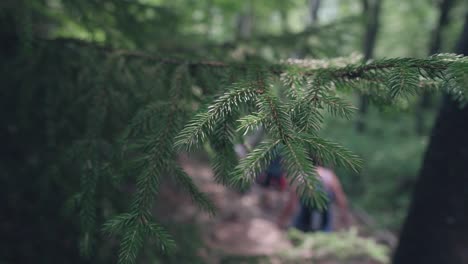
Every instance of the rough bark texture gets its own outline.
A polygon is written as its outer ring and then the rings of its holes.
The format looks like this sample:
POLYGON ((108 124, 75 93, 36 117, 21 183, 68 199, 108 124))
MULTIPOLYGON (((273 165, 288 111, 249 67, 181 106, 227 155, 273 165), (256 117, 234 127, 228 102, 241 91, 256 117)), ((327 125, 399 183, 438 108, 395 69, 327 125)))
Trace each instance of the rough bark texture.
MULTIPOLYGON (((432 264, 448 263, 453 264, 468 264, 468 135, 468 107, 460 108, 458 104, 445 95, 443 104, 433 129, 431 138, 414 192, 412 201, 407 218, 403 226, 399 245, 394 256, 394 264, 413 264, 417 263, 432 264)), ((468 15, 467 15, 463 32, 456 50, 457 53, 468 54, 468 15)))

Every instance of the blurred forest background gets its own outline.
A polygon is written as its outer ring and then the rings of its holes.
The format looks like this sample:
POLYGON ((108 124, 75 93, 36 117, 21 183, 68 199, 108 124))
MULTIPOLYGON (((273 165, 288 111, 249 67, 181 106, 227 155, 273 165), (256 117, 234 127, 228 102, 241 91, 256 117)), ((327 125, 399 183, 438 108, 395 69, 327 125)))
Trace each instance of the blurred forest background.
MULTIPOLYGON (((185 153, 178 156, 181 166, 189 176, 163 177, 134 184, 141 165, 128 161, 148 158, 140 153, 163 155, 173 142, 161 144, 159 127, 166 127, 173 134, 180 130, 200 107, 218 95, 226 77, 225 65, 271 65, 289 59, 314 59, 312 67, 341 66, 374 60, 400 57, 423 58, 439 53, 464 53, 467 49, 463 35, 468 6, 465 0, 242 0, 1 0, 0 5, 0 116, 3 123, 0 130, 0 185, 2 189, 0 210, 0 263, 114 263, 126 257, 121 248, 141 247, 135 263, 302 263, 313 259, 319 263, 389 263, 409 210, 413 191, 422 167, 434 124, 442 104, 457 105, 442 93, 426 90, 391 103, 372 89, 348 90, 339 95, 357 108, 348 119, 324 112, 319 136, 341 144, 363 159, 361 170, 355 171, 338 166, 333 168, 340 179, 352 209, 354 228, 327 235, 319 234, 286 233, 275 227, 275 213, 262 208, 262 190, 256 185, 248 195, 215 183, 209 161, 232 155, 217 152, 215 141, 188 157, 185 153), (133 208, 147 208, 167 232, 156 226, 148 232, 174 240, 177 247, 172 253, 164 253, 164 248, 172 245, 143 238, 120 244, 118 237, 102 232, 102 225, 114 216, 133 208), (176 108, 182 102, 182 110, 174 116, 160 110, 176 108), (157 185, 158 189, 141 189, 138 184, 157 185), (255 239, 249 242, 244 239, 250 229, 255 239), (208 217, 212 202, 219 211, 208 217), (146 192, 159 195, 148 201, 146 192)), ((466 106, 447 135, 461 141, 446 148, 460 165, 468 161, 466 154, 466 106), (459 145, 462 150, 448 149, 459 145)), ((458 252, 466 251, 446 263, 468 263, 466 223, 461 229, 458 252)), ((468 180, 450 181, 457 186, 440 185, 441 193, 433 196, 444 197, 468 180)), ((444 170, 462 177, 468 174, 462 167, 453 166, 444 170)), ((284 200, 283 193, 275 192, 273 200, 279 203, 284 200)), ((411 262, 402 258, 394 263, 420 263, 417 257, 411 262)), ((430 219, 432 214, 422 213, 421 218, 430 219)), ((440 210, 441 204, 434 204, 433 211, 440 210)), ((452 254, 449 248, 439 254, 452 254)), ((437 175, 443 183, 446 175, 437 175)), ((455 116, 457 110, 446 110, 455 116)), ((466 195, 455 199, 466 201, 466 195)), ((456 248, 447 240, 447 247, 456 248)), ((456 205, 457 210, 467 209, 456 205)))

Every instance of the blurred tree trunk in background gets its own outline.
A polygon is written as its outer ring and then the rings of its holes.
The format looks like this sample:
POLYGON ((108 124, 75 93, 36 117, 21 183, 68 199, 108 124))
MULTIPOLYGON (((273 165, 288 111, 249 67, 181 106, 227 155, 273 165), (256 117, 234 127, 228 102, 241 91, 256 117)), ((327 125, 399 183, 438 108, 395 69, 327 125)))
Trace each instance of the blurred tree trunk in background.
MULTIPOLYGON (((439 17, 438 22, 433 30, 431 39, 429 45, 429 55, 432 55, 441 52, 441 39, 443 31, 449 22, 449 13, 454 2, 454 0, 444 0, 439 3, 439 17)), ((418 104, 418 108, 416 110, 416 132, 420 135, 424 134, 425 130, 424 113, 431 106, 431 102, 432 98, 431 93, 427 91, 423 91, 422 95, 418 104)))
POLYGON ((237 20, 237 35, 236 37, 239 41, 239 39, 246 40, 251 38, 253 33, 254 21, 254 10, 252 0, 248 0, 250 1, 246 1, 246 4, 245 11, 238 15, 237 20))
MULTIPOLYGON (((365 32, 363 52, 364 59, 363 57, 364 63, 373 57, 375 45, 379 27, 379 19, 381 8, 382 0, 362 0, 363 11, 363 15, 365 19, 365 25, 366 27, 365 32)), ((357 122, 356 127, 357 131, 362 132, 366 129, 365 121, 365 117, 368 111, 369 99, 367 95, 361 94, 359 97, 359 110, 357 122)))
MULTIPOLYGON (((417 263, 432 264, 464 264, 468 263, 468 135, 468 106, 461 107, 446 94, 440 112, 433 129, 431 138, 414 192, 412 201, 407 218, 403 226, 399 243, 394 258, 394 264, 413 264, 417 263)), ((463 31, 455 51, 462 54, 468 55, 468 15, 467 13, 463 31)))
MULTIPOLYGON (((318 21, 318 16, 321 4, 321 0, 309 0, 308 5, 309 13, 308 22, 306 23, 309 23, 309 27, 314 26, 318 26, 319 20, 318 21)), ((312 54, 307 54, 311 52, 307 42, 303 42, 299 48, 295 51, 292 53, 291 57, 299 59, 304 59, 305 55, 310 55, 312 54)))
POLYGON ((319 20, 318 15, 319 7, 320 9, 321 0, 309 0, 309 5, 310 23, 311 25, 315 25, 317 24, 319 20))

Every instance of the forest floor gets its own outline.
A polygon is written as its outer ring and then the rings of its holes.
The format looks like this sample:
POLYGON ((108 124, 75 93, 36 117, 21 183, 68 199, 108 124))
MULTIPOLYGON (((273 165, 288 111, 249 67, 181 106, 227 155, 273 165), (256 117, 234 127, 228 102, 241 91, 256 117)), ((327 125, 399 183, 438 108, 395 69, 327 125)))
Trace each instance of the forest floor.
MULTIPOLYGON (((223 256, 240 256, 247 257, 264 256, 268 257, 268 262, 253 262, 257 263, 286 263, 274 257, 283 252, 292 251, 294 247, 286 231, 279 228, 276 224, 276 219, 287 198, 287 193, 274 190, 268 190, 257 185, 253 185, 249 191, 243 194, 215 182, 213 176, 213 172, 206 162, 202 162, 183 156, 180 160, 182 167, 187 172, 202 191, 208 194, 218 209, 214 217, 200 211, 192 201, 188 195, 169 186, 162 189, 160 196, 165 203, 157 209, 159 215, 170 216, 171 221, 183 223, 185 222, 196 223, 200 230, 203 241, 205 245, 199 254, 209 263, 253 263, 241 261, 222 261, 223 256)), ((326 264, 334 264, 339 262, 323 260, 315 263, 326 264)), ((359 260, 359 262, 345 262, 348 263, 382 263, 380 262, 359 260)), ((305 258, 309 258, 312 253, 309 249, 307 252, 302 252, 305 258)), ((359 226, 358 221, 353 220, 354 225, 359 226)), ((343 229, 338 222, 337 229, 343 229)))

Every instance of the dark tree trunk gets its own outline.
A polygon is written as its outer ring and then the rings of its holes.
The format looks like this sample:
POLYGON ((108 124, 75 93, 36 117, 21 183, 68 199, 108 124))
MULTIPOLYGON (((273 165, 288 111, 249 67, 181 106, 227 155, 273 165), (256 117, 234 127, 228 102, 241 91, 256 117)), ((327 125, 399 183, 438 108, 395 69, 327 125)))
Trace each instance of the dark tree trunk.
MULTIPOLYGON (((411 206, 402 230, 399 245, 394 256, 394 264, 413 264, 417 263, 432 264, 464 264, 468 263, 468 133, 468 106, 462 108, 448 96, 445 96, 442 107, 433 129, 431 138, 414 192, 411 206)), ((456 50, 457 53, 468 54, 468 16, 467 14, 463 32, 456 50)))
MULTIPOLYGON (((432 33, 432 36, 429 48, 429 56, 440 52, 442 43, 441 38, 443 30, 449 22, 449 13, 452 6, 453 6, 454 0, 444 0, 439 3, 439 17, 438 22, 432 33)), ((417 110, 416 111, 416 132, 420 135, 424 134, 426 126, 423 117, 425 111, 431 106, 432 98, 431 93, 424 90, 419 101, 417 110)))
MULTIPOLYGON (((382 0, 362 0, 363 8, 363 12, 365 19, 366 28, 365 35, 363 51, 364 58, 364 62, 365 62, 372 58, 374 52, 379 26, 379 20, 382 0)), ((366 130, 365 121, 365 117, 368 111, 369 99, 367 95, 361 94, 359 97, 359 111, 358 118, 356 126, 357 131, 362 132, 366 130)))

